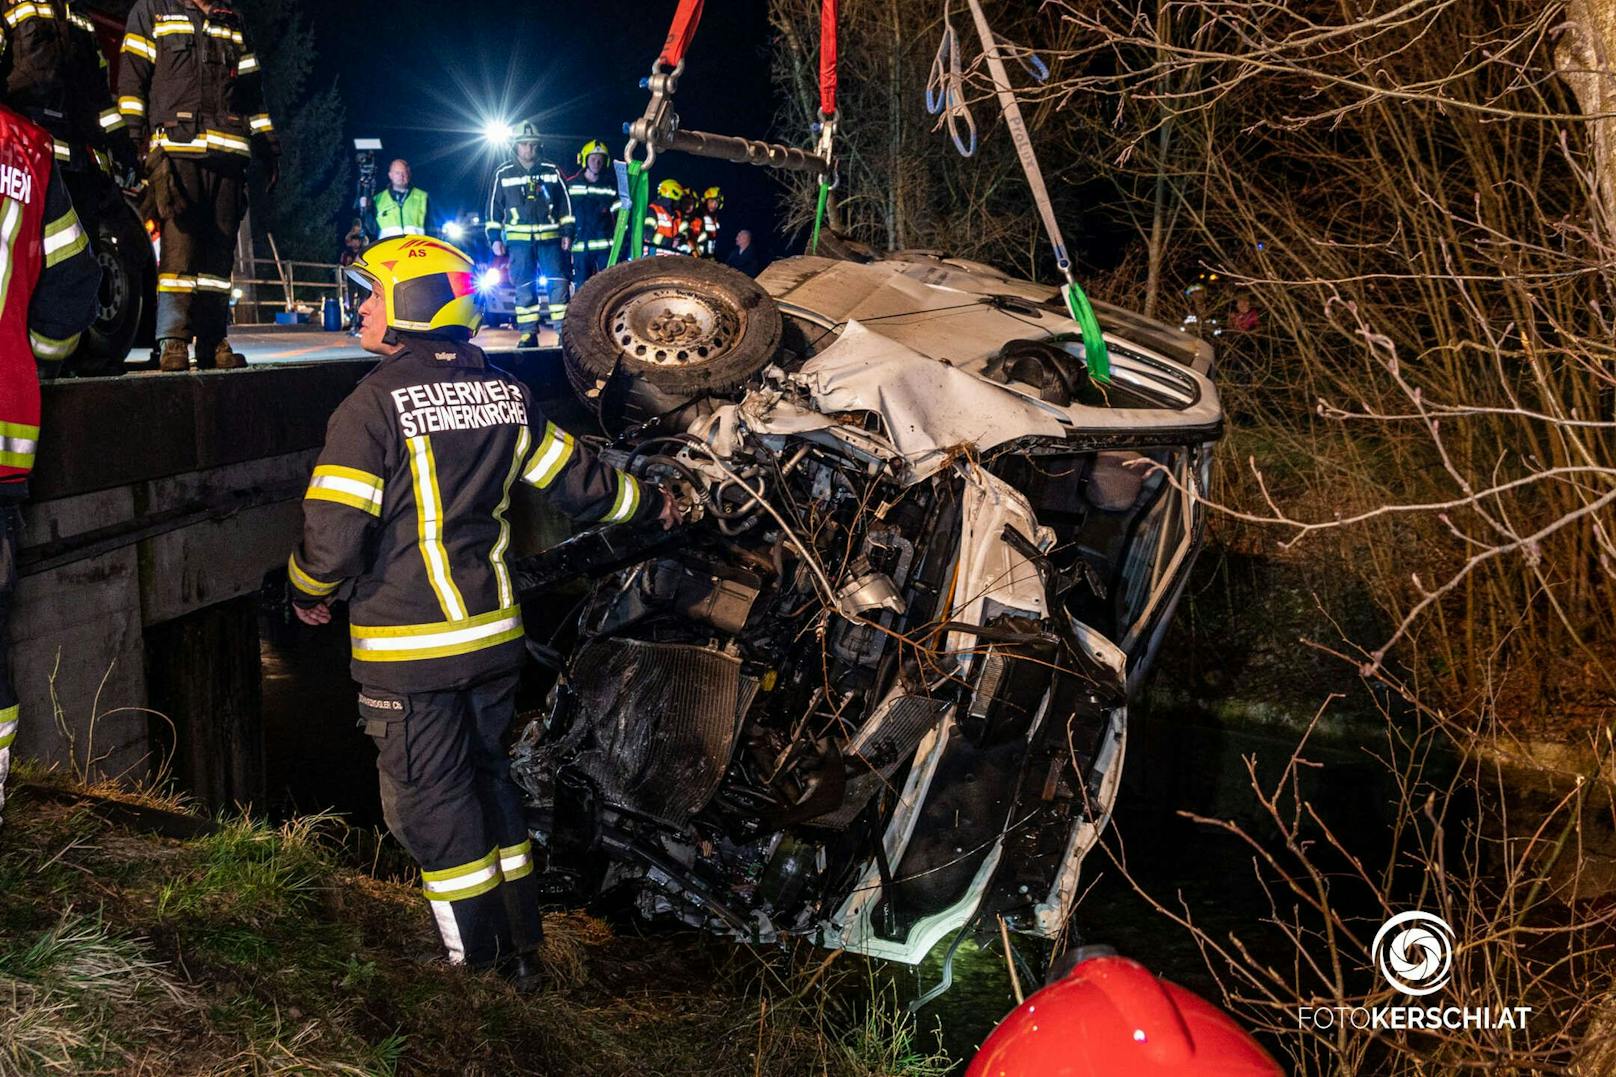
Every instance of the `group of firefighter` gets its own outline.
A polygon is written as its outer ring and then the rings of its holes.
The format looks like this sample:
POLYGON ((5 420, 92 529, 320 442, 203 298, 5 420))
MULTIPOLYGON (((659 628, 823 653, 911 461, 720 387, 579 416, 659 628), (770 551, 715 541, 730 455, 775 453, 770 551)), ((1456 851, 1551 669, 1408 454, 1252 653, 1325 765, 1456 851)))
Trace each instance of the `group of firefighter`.
MULTIPOLYGON (((585 143, 576 154, 577 171, 570 175, 543 153, 541 137, 533 122, 524 122, 512 137, 513 157, 498 166, 492 178, 485 216, 486 237, 495 259, 509 259, 505 269, 514 292, 514 319, 520 334, 519 347, 536 346, 541 324, 561 331, 571 293, 609 265, 623 206, 608 146, 598 139, 585 143)), ((709 187, 699 194, 672 179, 664 179, 646 212, 642 255, 681 255, 715 259, 724 197, 719 186, 709 187)), ((432 218, 428 194, 412 184, 408 161, 396 160, 389 169, 389 186, 362 200, 363 231, 380 239, 430 234, 432 218)))
MULTIPOLYGON (((531 122, 524 122, 514 137, 514 158, 500 165, 493 177, 485 218, 486 234, 495 256, 509 256, 508 274, 514 290, 514 315, 522 347, 535 345, 542 321, 559 332, 563 326, 570 293, 608 266, 623 206, 605 142, 590 140, 575 155, 579 172, 567 178, 556 164, 542 158, 540 134, 531 122)), ((664 179, 645 219, 644 254, 677 254, 715 258, 723 194, 717 186, 707 188, 700 198, 675 180, 664 179)))

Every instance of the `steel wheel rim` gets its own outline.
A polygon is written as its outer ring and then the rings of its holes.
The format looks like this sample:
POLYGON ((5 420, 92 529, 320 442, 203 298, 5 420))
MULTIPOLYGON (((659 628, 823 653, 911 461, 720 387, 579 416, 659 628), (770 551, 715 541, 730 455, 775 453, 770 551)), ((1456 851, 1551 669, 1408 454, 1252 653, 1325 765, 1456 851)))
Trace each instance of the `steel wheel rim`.
POLYGON ((702 365, 725 353, 740 338, 743 327, 743 313, 732 303, 721 297, 674 284, 639 291, 610 308, 604 320, 609 336, 627 357, 653 367, 685 367, 702 365))

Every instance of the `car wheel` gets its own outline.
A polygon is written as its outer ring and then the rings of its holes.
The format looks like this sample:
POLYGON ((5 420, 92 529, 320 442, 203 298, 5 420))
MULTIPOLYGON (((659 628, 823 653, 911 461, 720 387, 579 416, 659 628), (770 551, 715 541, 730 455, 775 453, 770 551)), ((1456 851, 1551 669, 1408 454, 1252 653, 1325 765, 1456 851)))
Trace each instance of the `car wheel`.
POLYGON ((89 231, 92 251, 101 270, 96 320, 83 334, 78 347, 65 363, 65 372, 80 376, 106 376, 124 373, 126 359, 140 329, 154 282, 151 278, 151 242, 137 217, 120 201, 105 206, 89 231))
POLYGON ((650 257, 621 264, 592 277, 570 302, 562 339, 563 359, 569 382, 582 401, 599 415, 612 408, 607 401, 650 395, 656 412, 701 396, 735 391, 773 358, 782 336, 781 316, 772 298, 748 276, 716 263, 683 257, 650 257))

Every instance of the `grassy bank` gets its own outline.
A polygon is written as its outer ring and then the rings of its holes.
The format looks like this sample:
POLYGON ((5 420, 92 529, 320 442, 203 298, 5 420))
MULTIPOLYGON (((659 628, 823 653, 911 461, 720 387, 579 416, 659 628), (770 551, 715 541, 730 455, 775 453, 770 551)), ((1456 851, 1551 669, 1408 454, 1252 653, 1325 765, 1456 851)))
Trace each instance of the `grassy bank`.
MULTIPOLYGON (((948 1064, 882 994, 868 1006, 870 970, 859 962, 814 951, 746 950, 692 936, 632 938, 583 913, 550 916, 545 957, 552 986, 535 996, 520 997, 497 980, 470 975, 439 962, 429 915, 414 888, 356 867, 354 837, 338 819, 314 816, 276 828, 237 819, 184 839, 153 832, 153 821, 76 798, 76 790, 55 776, 29 773, 14 788, 0 833, 0 1073, 239 1074, 743 1074, 920 1075, 945 1073, 948 1064)), ((139 812, 166 805, 126 797, 139 812)))

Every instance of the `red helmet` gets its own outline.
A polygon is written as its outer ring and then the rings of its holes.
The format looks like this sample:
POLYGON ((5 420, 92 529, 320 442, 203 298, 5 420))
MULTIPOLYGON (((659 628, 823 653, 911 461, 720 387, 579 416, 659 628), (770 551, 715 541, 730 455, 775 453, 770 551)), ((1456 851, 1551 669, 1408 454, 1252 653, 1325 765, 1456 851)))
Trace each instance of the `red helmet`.
POLYGON ((1032 995, 993 1030, 970 1065, 966 1077, 1260 1077, 1281 1077, 1283 1072, 1273 1059, 1224 1012, 1191 992, 1157 977, 1135 961, 1109 954, 1081 961, 1066 977, 1032 995))

